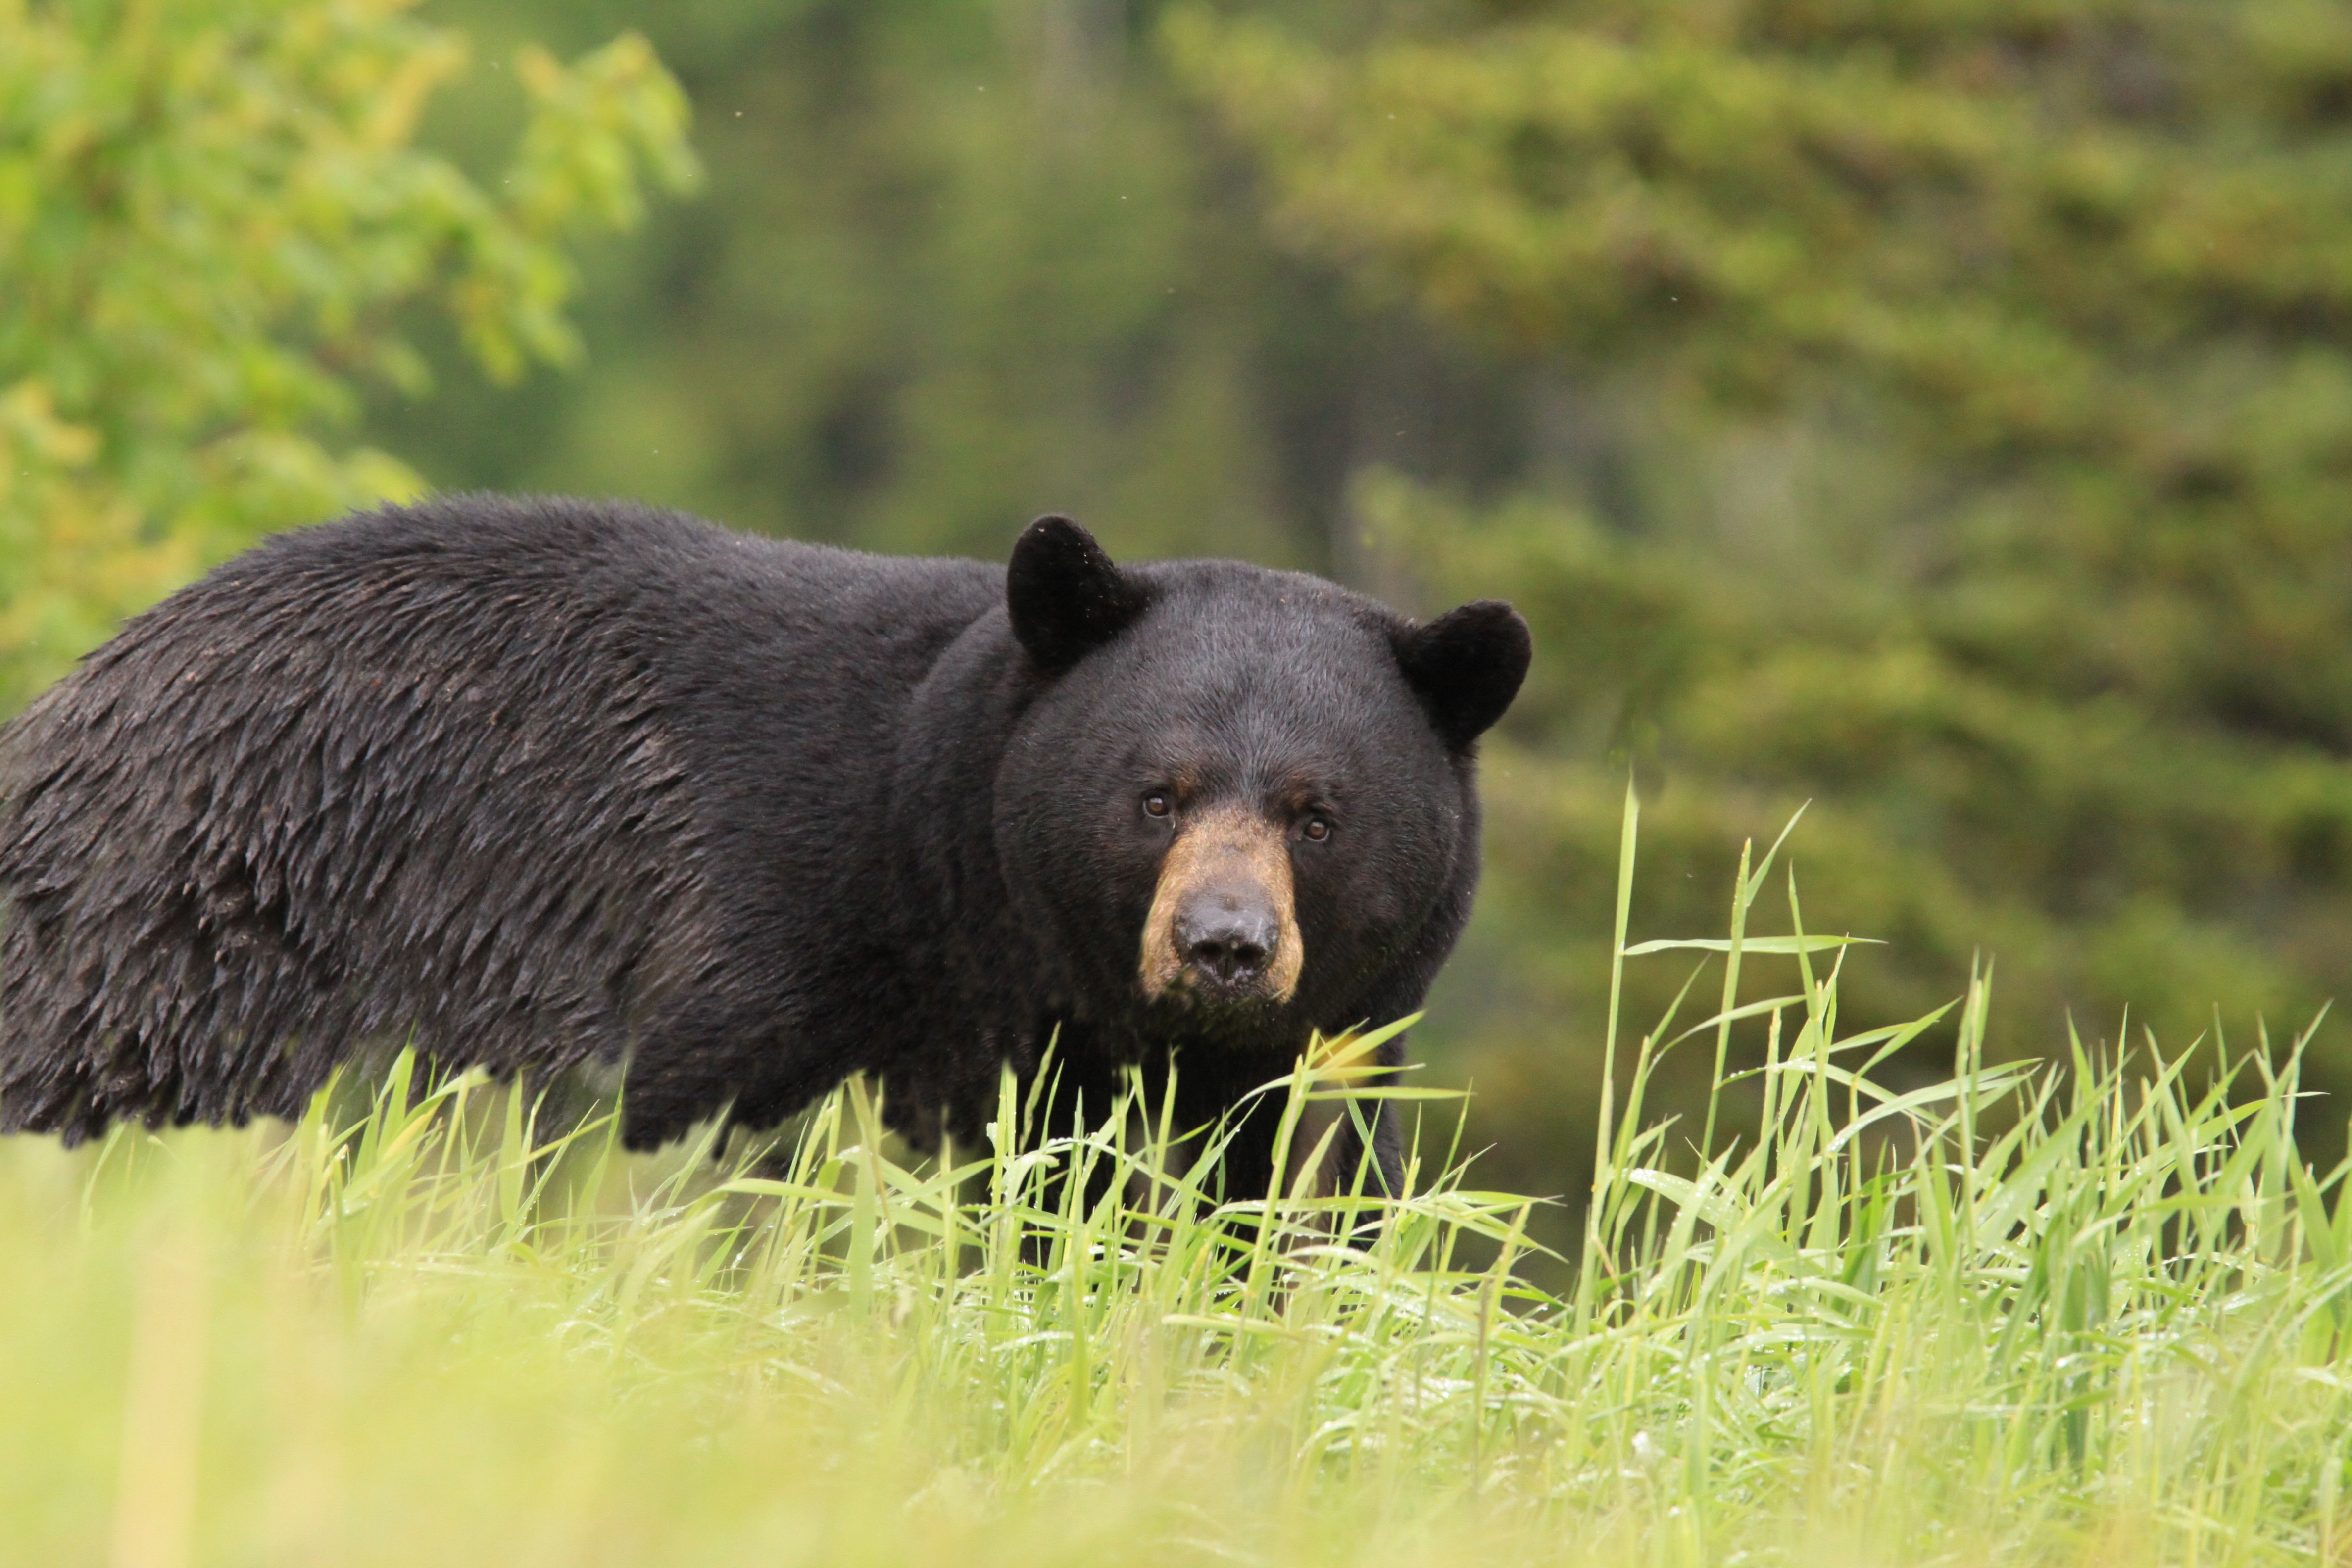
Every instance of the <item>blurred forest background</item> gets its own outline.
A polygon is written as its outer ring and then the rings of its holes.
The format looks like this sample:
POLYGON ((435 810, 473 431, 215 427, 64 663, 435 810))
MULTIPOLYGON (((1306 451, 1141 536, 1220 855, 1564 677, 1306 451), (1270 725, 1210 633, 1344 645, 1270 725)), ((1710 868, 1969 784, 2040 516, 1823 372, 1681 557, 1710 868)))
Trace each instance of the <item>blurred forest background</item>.
MULTIPOLYGON (((1489 1184, 1574 1194, 1590 1171, 1621 790, 1632 766, 1646 804, 1635 938, 1720 934, 1740 849, 1813 803, 1790 844, 1809 928, 1885 938, 1848 963, 1847 1025, 1912 1016, 1957 994, 1979 953, 1997 964, 1996 1038, 2022 1053, 2150 1028, 2173 1050, 2208 1031, 2293 1033, 2338 990, 2352 941, 2352 6, 2336 0, 179 0, 164 6, 0 0, 0 670, 16 702, 128 610, 265 530, 421 485, 622 494, 774 532, 889 550, 1001 555, 1031 514, 1070 510, 1123 555, 1223 553, 1332 574, 1419 613, 1507 595, 1536 626, 1537 671, 1487 752, 1488 878, 1478 917, 1417 1038, 1437 1083, 1474 1082, 1489 1184)), ((2342 1125, 2352 1061, 2329 1027, 2315 1050, 2316 1142, 2342 1125)), ((1654 957, 1631 966, 1635 1034, 1688 973, 1654 957)), ((1754 929, 1788 926, 1777 883, 1754 929)), ((1750 994, 1791 988, 1757 961, 1750 994)))

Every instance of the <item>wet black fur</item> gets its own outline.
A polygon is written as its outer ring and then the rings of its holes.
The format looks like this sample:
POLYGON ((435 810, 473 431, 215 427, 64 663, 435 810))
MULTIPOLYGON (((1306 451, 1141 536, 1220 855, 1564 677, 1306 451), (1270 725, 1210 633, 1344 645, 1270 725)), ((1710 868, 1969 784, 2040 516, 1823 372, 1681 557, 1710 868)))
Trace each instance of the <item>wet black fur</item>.
POLYGON ((583 1062, 625 1063, 628 1140, 655 1144, 730 1106, 735 1123, 769 1126, 855 1070, 881 1075, 894 1123, 919 1139, 979 1133, 1003 1062, 1029 1072, 1058 1027, 1066 1090, 1105 1104, 1122 1063, 1180 1061, 1181 1109, 1201 1120, 1284 1069, 1308 1030, 1388 1020, 1416 1008, 1466 915, 1478 862, 1472 741, 1507 704, 1527 662, 1525 626, 1501 605, 1473 605, 1424 629, 1321 580, 1217 561, 1114 567, 1073 523, 1041 519, 1005 569, 969 561, 890 558, 740 536, 689 518, 625 506, 465 496, 281 534, 138 618, 0 733, 0 1127, 90 1135, 118 1118, 154 1124, 297 1114, 339 1061, 410 1037, 437 1061, 543 1076, 583 1062), (1291 1005, 1213 1015, 1141 1000, 1137 949, 1168 829, 1137 806, 1147 790, 1180 781, 1186 799, 1312 800, 1337 826, 1328 844, 1292 843, 1306 967, 1291 1005))

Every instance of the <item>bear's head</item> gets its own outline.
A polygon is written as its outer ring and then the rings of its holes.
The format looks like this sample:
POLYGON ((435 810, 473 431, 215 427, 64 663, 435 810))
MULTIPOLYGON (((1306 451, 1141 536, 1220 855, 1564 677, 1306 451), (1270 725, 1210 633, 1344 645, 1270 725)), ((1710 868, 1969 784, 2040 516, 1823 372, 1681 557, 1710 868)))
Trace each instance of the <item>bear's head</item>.
POLYGON ((1422 626, 1319 578, 1213 560, 1118 567, 1074 521, 1047 516, 1021 536, 1008 571, 1007 612, 1028 669, 1029 690, 995 782, 995 838, 1021 921, 1049 925, 1077 994, 1059 1000, 1081 1016, 1143 1016, 1180 1032, 1294 1047, 1308 1026, 1342 1029, 1427 981, 1458 930, 1476 872, 1475 742, 1517 694, 1530 656, 1527 624, 1506 604, 1480 601, 1422 626))

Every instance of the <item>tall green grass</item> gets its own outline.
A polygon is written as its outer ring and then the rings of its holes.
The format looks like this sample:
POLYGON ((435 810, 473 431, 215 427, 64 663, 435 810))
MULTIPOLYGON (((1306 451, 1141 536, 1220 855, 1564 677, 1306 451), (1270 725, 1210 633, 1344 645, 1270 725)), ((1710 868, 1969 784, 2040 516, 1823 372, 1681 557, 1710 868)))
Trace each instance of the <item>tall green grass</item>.
MULTIPOLYGON (((72 1153, 28 1138, 0 1143, 0 1559, 37 1563, 2269 1563, 2352 1559, 2345 1478, 2352 1236, 2343 1171, 2309 1170, 2293 1141, 2303 1039, 2210 1072, 2210 1055, 2105 1054, 2070 1039, 2049 1065, 1988 1065, 1983 979, 1943 1022, 1839 1034, 1841 941, 1796 935, 1748 936, 1773 856, 1738 878, 1725 963, 1717 1014, 1626 1038, 1570 1288, 1554 1296, 1524 1279, 1526 1197, 1479 1191, 1442 1136, 1447 1108, 1424 1097, 1409 1195, 1216 1202, 1213 1161, 1181 1157, 1162 1106, 1110 1106, 1083 1136, 1036 1128, 1008 1084, 997 1152, 906 1163, 854 1084, 762 1150, 622 1155, 608 1119, 548 1131, 521 1095, 469 1079, 426 1085, 404 1060, 360 1110, 328 1094, 297 1127, 121 1135, 72 1153), (1643 1090, 1664 1049, 1726 1049, 1741 1020, 1768 1034, 1767 1063, 1691 1129, 1646 1118, 1643 1090), (1931 1028, 1954 1049, 1943 1081, 1879 1080, 1931 1028), (1792 969, 1787 994, 1742 1005, 1736 968, 1792 969)), ((1323 1049, 1278 1082, 1286 1138, 1309 1142, 1360 1089, 1359 1040, 1323 1049)), ((1627 944, 1621 896, 1618 964, 1708 944, 1627 944)))

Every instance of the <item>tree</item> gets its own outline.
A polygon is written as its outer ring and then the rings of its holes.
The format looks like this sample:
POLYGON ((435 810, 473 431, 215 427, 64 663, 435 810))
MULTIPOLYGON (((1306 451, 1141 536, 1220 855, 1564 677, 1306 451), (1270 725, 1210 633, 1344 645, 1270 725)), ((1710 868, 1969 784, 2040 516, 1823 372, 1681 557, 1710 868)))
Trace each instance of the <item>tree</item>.
POLYGON ((499 182, 485 185, 415 142, 420 111, 467 58, 462 36, 415 19, 411 0, 0 0, 0 702, 13 707, 132 611, 263 532, 420 489, 415 473, 385 452, 335 443, 370 383, 422 390, 425 367, 404 329, 404 310, 446 315, 486 372, 510 380, 530 362, 569 363, 580 350, 563 310, 576 283, 564 245, 585 228, 635 222, 646 178, 676 191, 694 178, 686 100, 642 39, 627 34, 567 67, 534 49, 517 60, 529 121, 499 182))
MULTIPOLYGON (((1047 509, 1077 513, 1117 555, 1211 553, 1327 570, 1347 471, 1362 458, 1412 450, 1484 460, 1492 450, 1497 399, 1449 338, 1402 311, 1354 312, 1326 269, 1304 266, 1266 243, 1234 153, 1168 81, 1152 26, 1160 0, 719 0, 653 10, 624 0, 437 0, 488 49, 509 35, 583 40, 635 13, 695 100, 710 195, 675 222, 595 249, 583 316, 599 347, 584 374, 494 389, 462 373, 415 408, 379 399, 368 427, 440 484, 628 494, 699 511, 734 525, 872 548, 1000 556, 1024 521, 1047 509)), ((497 133, 469 89, 453 95, 435 131, 462 151, 497 133)))
MULTIPOLYGON (((1445 590, 1508 584, 1538 612, 1539 678, 1517 718, 1496 831, 1521 834, 1493 889, 1513 973, 1557 973, 1555 930, 1597 926, 1614 820, 1595 775, 1629 752, 1673 779, 1657 821, 1672 923, 1712 923, 1738 840, 1811 796, 1819 803, 1797 842, 1822 918, 1898 941, 1893 962, 1857 963, 1890 1015, 1954 988, 1979 943, 1997 946, 2016 1035, 2043 1046, 2068 1007, 2095 1034, 2134 1003, 2179 1045, 2212 1015, 2306 1017, 2352 961, 2352 10, 2299 0, 2202 6, 2161 0, 1974 0, 1908 7, 1801 0, 1684 6, 1585 1, 1408 13, 1368 39, 1336 42, 1194 5, 1168 29, 1180 70, 1259 162, 1272 222, 1288 244, 1549 373, 1582 442, 1611 458, 1542 500, 1477 509, 1389 482, 1364 493, 1393 558, 1445 590)), ((1561 998, 1541 979, 1507 1036, 1525 1041, 1561 998)))

